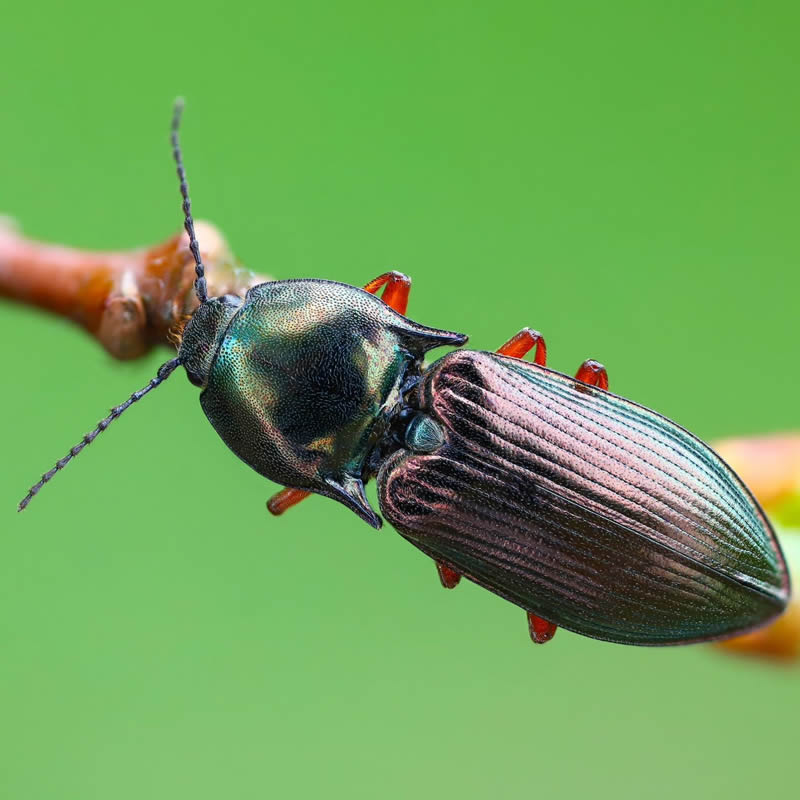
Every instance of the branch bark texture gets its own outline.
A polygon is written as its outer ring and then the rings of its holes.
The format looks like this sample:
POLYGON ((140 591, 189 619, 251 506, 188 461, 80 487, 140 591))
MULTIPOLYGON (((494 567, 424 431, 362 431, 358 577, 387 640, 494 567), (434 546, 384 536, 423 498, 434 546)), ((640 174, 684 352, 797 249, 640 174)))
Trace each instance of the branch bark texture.
MULTIPOLYGON (((94 252, 45 243, 25 237, 10 224, 0 220, 0 296, 46 310, 76 322, 93 335, 114 358, 125 360, 139 358, 156 345, 169 343, 171 331, 176 330, 197 305, 192 286, 195 274, 187 236, 183 231, 156 246, 126 251, 94 252)), ((255 274, 238 263, 220 231, 209 222, 197 222, 196 226, 211 297, 228 293, 243 294, 252 286, 271 278, 255 274)))

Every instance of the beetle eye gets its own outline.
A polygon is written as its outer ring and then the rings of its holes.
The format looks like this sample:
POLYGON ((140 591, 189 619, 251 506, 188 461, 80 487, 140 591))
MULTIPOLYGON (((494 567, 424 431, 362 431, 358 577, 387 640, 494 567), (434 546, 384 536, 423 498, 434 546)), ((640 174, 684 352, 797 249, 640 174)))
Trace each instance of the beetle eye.
POLYGON ((418 453, 431 453, 443 445, 446 437, 443 428, 429 416, 420 413, 413 417, 405 432, 405 444, 411 450, 418 453))

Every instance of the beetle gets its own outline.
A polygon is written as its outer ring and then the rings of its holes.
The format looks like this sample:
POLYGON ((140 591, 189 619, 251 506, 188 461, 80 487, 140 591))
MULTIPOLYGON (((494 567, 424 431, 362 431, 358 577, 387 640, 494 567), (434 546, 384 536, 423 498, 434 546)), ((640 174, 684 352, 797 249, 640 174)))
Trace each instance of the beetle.
POLYGON ((182 366, 191 382, 202 389, 199 400, 208 419, 230 449, 258 473, 287 487, 268 502, 269 511, 278 515, 313 492, 339 501, 376 529, 382 522, 367 500, 363 485, 375 477, 382 514, 406 539, 434 560, 443 586, 453 589, 463 575, 525 610, 531 637, 537 644, 550 640, 559 626, 596 639, 635 645, 683 644, 735 635, 765 624, 785 609, 791 591, 785 561, 771 524, 745 485, 710 447, 667 418, 609 392, 607 371, 598 361, 586 360, 573 377, 546 368, 546 345, 540 333, 526 327, 495 352, 454 350, 427 367, 424 354, 440 346, 460 347, 468 340, 465 334, 424 326, 405 317, 411 281, 398 271, 383 274, 362 288, 319 279, 271 281, 252 287, 245 296, 209 297, 179 140, 182 103, 174 109, 171 139, 196 277, 194 288, 200 304, 183 329, 177 356, 160 367, 156 376, 104 419, 33 485, 18 507, 22 511, 47 482, 131 406, 182 366))

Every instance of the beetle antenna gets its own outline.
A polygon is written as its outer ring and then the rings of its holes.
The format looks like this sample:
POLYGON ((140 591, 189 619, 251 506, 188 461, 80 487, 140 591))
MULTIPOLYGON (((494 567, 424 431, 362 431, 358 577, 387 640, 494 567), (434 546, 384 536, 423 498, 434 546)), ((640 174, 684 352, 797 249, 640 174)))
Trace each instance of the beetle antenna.
POLYGON ((90 432, 47 472, 42 477, 29 491, 19 504, 18 511, 23 511, 38 492, 48 482, 117 418, 129 407, 163 382, 175 369, 181 362, 176 358, 167 362, 160 367, 156 376, 144 387, 131 395, 128 400, 113 408, 108 416, 97 424, 96 428, 90 432))
POLYGON ((191 213, 191 204, 185 168, 183 162, 179 136, 179 131, 184 105, 184 98, 177 98, 175 102, 171 127, 171 143, 178 176, 180 183, 180 190, 183 200, 182 206, 185 218, 184 227, 189 237, 190 249, 196 265, 196 279, 194 283, 195 292, 200 303, 205 303, 208 299, 205 275, 205 268, 202 262, 198 243, 195 232, 193 219, 191 213))

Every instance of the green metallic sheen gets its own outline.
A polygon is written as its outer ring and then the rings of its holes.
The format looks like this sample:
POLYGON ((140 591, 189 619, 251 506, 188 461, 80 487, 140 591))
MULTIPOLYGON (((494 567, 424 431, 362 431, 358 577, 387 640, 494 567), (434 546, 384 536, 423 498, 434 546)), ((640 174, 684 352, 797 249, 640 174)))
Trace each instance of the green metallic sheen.
POLYGON ((291 280, 265 283, 252 288, 237 308, 220 298, 207 305, 223 303, 223 307, 201 308, 187 325, 180 357, 191 366, 190 379, 206 387, 199 398, 207 417, 231 450, 258 473, 287 486, 313 491, 341 501, 377 528, 381 521, 367 503, 363 488, 365 463, 393 411, 400 407, 402 385, 420 372, 423 353, 436 346, 463 344, 466 336, 419 325, 392 310, 377 297, 350 285, 320 280, 291 280), (198 345, 201 341, 214 342, 211 355, 198 345))

